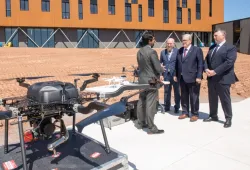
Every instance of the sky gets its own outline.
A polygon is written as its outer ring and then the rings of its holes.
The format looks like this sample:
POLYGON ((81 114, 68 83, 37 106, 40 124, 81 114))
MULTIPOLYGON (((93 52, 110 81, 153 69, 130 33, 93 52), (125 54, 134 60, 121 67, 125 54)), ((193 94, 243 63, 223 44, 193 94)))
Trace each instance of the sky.
POLYGON ((250 0, 224 0, 224 20, 225 22, 233 20, 237 20, 238 19, 250 17, 250 0))

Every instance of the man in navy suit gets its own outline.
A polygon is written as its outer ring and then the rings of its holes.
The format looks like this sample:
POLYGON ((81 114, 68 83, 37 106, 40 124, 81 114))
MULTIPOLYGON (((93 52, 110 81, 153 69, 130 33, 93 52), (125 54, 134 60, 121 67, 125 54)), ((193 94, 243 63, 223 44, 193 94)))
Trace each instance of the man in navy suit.
POLYGON ((175 44, 175 40, 173 38, 169 38, 166 43, 166 49, 162 51, 161 50, 160 58, 160 62, 164 67, 165 65, 166 72, 165 70, 162 76, 161 80, 163 77, 164 81, 168 81, 171 83, 167 85, 164 85, 164 98, 165 112, 170 111, 171 101, 171 97, 172 85, 174 90, 175 104, 174 109, 175 107, 175 113, 177 113, 179 112, 180 104, 180 100, 179 83, 174 81, 173 78, 175 71, 176 60, 178 52, 178 48, 174 48, 175 44))
POLYGON ((200 86, 203 70, 203 61, 204 61, 202 49, 191 45, 192 40, 192 36, 189 34, 185 34, 182 38, 183 47, 179 49, 177 58, 176 67, 176 73, 174 79, 175 81, 180 82, 181 92, 181 97, 182 113, 179 117, 179 119, 184 119, 189 117, 189 100, 190 98, 191 112, 191 116, 190 121, 193 122, 198 120, 199 114, 199 104, 200 86))
POLYGON ((218 121, 218 96, 221 102, 222 108, 224 112, 226 120, 223 127, 227 128, 231 126, 232 114, 232 110, 230 94, 230 90, 231 84, 235 83, 238 79, 235 74, 234 70, 234 66, 237 56, 237 48, 233 45, 227 43, 225 37, 227 33, 223 30, 219 29, 214 31, 214 37, 216 44, 211 46, 207 55, 205 59, 204 66, 205 72, 207 73, 209 100, 210 111, 209 118, 204 120, 204 122, 218 121))

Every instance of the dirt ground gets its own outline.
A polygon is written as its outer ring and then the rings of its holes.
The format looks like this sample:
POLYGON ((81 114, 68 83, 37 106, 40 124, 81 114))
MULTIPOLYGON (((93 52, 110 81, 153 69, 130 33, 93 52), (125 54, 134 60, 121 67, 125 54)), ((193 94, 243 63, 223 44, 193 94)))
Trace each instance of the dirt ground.
MULTIPOLYGON (((67 76, 68 74, 75 73, 87 73, 91 72, 118 73, 122 72, 122 67, 132 70, 131 65, 137 65, 135 56, 138 49, 64 49, 50 49, 44 48, 40 49, 34 48, 0 48, 0 79, 28 76, 42 76, 47 75, 56 77, 28 81, 26 82, 32 83, 41 81, 54 80, 67 81, 73 83, 73 79, 78 77, 67 76)), ((232 96, 237 96, 243 98, 250 97, 250 80, 248 73, 250 62, 250 55, 238 54, 238 56, 235 67, 236 73, 240 81, 232 86, 232 96)), ((25 95, 26 89, 18 86, 14 79, 11 81, 0 81, 0 98, 25 95)), ((201 94, 201 98, 208 95, 207 94, 206 76, 204 76, 204 80, 202 81, 201 94)), ((94 86, 108 83, 102 80, 102 78, 107 77, 112 77, 113 75, 108 76, 102 76, 99 82, 88 85, 90 86, 94 86)), ((163 99, 163 87, 160 91, 160 99, 163 99)), ((203 48, 204 56, 206 55, 208 48, 203 48)), ((131 73, 127 73, 128 78, 132 81, 131 73)), ((82 81, 91 77, 80 77, 82 81)), ((162 49, 156 49, 159 54, 162 49)))
MULTIPOLYGON (((57 80, 71 82, 73 83, 74 78, 80 78, 82 83, 82 81, 91 78, 89 77, 78 77, 68 76, 68 74, 77 73, 89 73, 93 72, 106 73, 122 73, 122 67, 126 67, 127 69, 132 70, 131 65, 137 65, 136 60, 136 53, 138 49, 48 49, 44 48, 40 49, 34 48, 0 48, 0 79, 31 76, 54 76, 56 77, 34 80, 28 80, 27 82, 31 84, 40 81, 57 80)), ((240 81, 233 85, 231 91, 232 97, 236 100, 241 100, 250 96, 250 78, 248 74, 250 67, 250 55, 238 54, 238 56, 235 67, 236 73, 240 81)), ((10 81, 0 81, 0 98, 19 96, 25 95, 27 90, 25 88, 18 86, 15 80, 10 81)), ((207 91, 206 76, 204 75, 201 88, 201 102, 207 102, 207 91)), ((98 82, 89 85, 89 87, 94 86, 108 84, 102 78, 112 77, 114 75, 105 75, 100 78, 98 82)), ((17 128, 12 128, 11 133, 16 135, 10 139, 14 140, 18 138, 17 128)), ((127 92, 109 101, 110 104, 118 100, 123 96, 132 92, 127 92)), ((163 100, 163 87, 160 90, 160 100, 163 100)), ((133 79, 130 73, 126 73, 129 80, 133 79)), ((207 48, 203 48, 204 56, 207 54, 207 48)), ((156 49, 159 54, 162 49, 156 49)), ((3 128, 0 128, 1 137, 3 128)), ((119 76, 123 74, 118 74, 114 76, 119 76)), ((0 145, 4 141, 0 140, 0 145)), ((66 123, 71 125, 71 122, 66 123)))

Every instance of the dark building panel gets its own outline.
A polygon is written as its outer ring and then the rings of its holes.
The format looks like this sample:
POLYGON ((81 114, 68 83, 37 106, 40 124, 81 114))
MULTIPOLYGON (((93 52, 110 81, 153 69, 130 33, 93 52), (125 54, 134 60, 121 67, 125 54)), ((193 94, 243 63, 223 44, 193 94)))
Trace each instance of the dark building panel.
POLYGON ((240 51, 241 53, 250 54, 250 19, 243 19, 245 20, 241 20, 240 23, 241 30, 240 41, 240 51))

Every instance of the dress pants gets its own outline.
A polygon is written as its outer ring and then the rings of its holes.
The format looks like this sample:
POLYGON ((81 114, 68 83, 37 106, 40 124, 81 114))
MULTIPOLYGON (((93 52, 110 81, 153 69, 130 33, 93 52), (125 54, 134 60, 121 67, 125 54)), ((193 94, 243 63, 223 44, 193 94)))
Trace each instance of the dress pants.
POLYGON ((226 120, 227 119, 232 119, 232 107, 231 103, 230 90, 231 84, 220 84, 220 83, 209 80, 208 79, 208 83, 209 101, 210 113, 210 117, 214 118, 218 118, 217 113, 218 115, 218 97, 219 97, 221 102, 222 108, 224 112, 226 120))
POLYGON ((169 110, 171 105, 171 98, 172 86, 174 90, 174 91, 175 107, 174 105, 175 110, 179 110, 180 106, 180 96, 179 83, 174 81, 173 78, 173 76, 169 76, 165 78, 164 77, 164 81, 169 81, 170 83, 171 84, 164 85, 164 100, 165 110, 169 110))
POLYGON ((191 108, 191 112, 192 116, 199 116, 199 102, 200 88, 200 84, 195 83, 197 82, 191 83, 186 83, 183 79, 183 77, 182 76, 180 80, 181 94, 181 98, 182 114, 185 114, 189 115, 189 100, 190 102, 191 108))
POLYGON ((155 115, 157 112, 156 105, 157 107, 158 97, 158 89, 156 90, 149 90, 139 94, 139 100, 137 106, 137 110, 138 124, 141 126, 147 124, 149 129, 151 132, 155 132, 159 130, 158 129, 156 125, 154 123, 154 119, 155 115))

